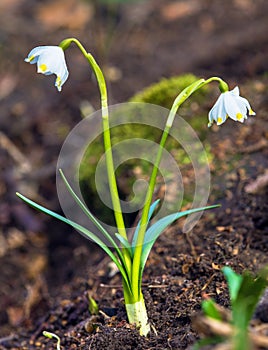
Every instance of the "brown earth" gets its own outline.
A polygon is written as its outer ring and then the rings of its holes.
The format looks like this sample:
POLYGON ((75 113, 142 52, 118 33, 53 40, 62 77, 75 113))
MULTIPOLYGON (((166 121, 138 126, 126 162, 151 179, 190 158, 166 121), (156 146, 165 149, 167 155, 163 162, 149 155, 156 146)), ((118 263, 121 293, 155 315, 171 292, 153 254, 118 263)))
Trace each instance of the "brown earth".
MULTIPOLYGON (((0 183, 0 265, 0 349, 54 349, 55 342, 41 336, 44 329, 60 335, 62 349, 187 349, 201 336, 193 328, 192 317, 199 314, 201 301, 207 296, 213 297, 220 305, 228 307, 229 301, 226 283, 220 270, 222 266, 229 265, 240 273, 246 269, 255 272, 267 263, 268 242, 267 199, 267 151, 268 137, 267 114, 267 1, 261 0, 147 1, 108 7, 86 2, 64 1, 2 0, 0 6, 1 25, 0 32, 0 68, 1 72, 0 91, 0 162, 1 166, 0 183), (208 140, 215 159, 211 165, 212 177, 210 203, 221 203, 221 207, 205 214, 190 234, 182 234, 180 222, 167 230, 158 240, 151 254, 144 273, 143 289, 150 320, 155 330, 148 338, 140 337, 137 330, 126 321, 120 277, 117 273, 111 277, 108 258, 94 245, 65 226, 31 210, 15 197, 15 192, 19 191, 55 210, 60 211, 55 188, 55 167, 60 148, 67 134, 80 119, 80 105, 85 99, 98 109, 97 90, 93 79, 89 82, 88 68, 77 50, 73 49, 66 53, 71 75, 60 95, 52 87, 53 80, 34 74, 34 68, 22 62, 31 48, 38 45, 55 44, 70 36, 78 37, 94 54, 105 70, 109 81, 110 103, 122 102, 147 85, 161 78, 188 72, 207 77, 211 75, 221 76, 232 85, 240 85, 242 94, 248 97, 258 115, 242 125, 229 121, 220 128, 213 128, 208 140), (99 315, 92 317, 88 309, 88 294, 96 300, 101 311, 99 315)), ((262 307, 258 323, 267 322, 267 309, 262 307)), ((216 95, 201 108, 210 109, 216 95)))

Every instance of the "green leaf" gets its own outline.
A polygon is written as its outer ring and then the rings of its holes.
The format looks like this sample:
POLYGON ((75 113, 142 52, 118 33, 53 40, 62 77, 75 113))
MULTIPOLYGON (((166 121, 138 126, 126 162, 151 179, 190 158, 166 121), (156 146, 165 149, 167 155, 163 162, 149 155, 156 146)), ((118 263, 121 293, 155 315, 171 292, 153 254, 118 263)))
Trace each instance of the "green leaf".
POLYGON ((92 315, 97 315, 99 311, 99 308, 97 303, 89 294, 88 298, 89 302, 89 306, 88 307, 91 314, 92 315))
POLYGON ((236 299, 232 302, 233 320, 234 324, 239 328, 243 330, 243 329, 247 329, 249 323, 254 313, 256 306, 264 291, 268 283, 267 276, 261 275, 253 276, 250 272, 245 271, 242 276, 242 281, 236 299))
POLYGON ((182 217, 193 213, 214 208, 219 207, 219 205, 215 205, 211 206, 205 207, 200 208, 192 209, 182 212, 171 214, 159 220, 155 223, 146 231, 145 235, 144 242, 141 259, 141 275, 146 263, 147 259, 152 248, 156 240, 165 229, 172 223, 182 217))
MULTIPOLYGON (((245 338, 250 320, 251 320, 255 310, 257 304, 265 288, 268 284, 267 278, 268 274, 268 266, 266 266, 255 278, 250 272, 246 271, 241 275, 236 274, 230 267, 225 267, 222 269, 228 283, 229 291, 231 300, 232 310, 232 316, 233 322, 239 331, 235 340, 237 344, 243 344, 243 337, 245 338)), ((243 345, 239 346, 242 350, 242 346, 243 345)))
POLYGON ((115 247, 117 247, 116 243, 115 243, 110 235, 89 210, 86 206, 80 199, 73 190, 67 179, 64 174, 62 170, 63 169, 59 169, 59 172, 63 180, 65 185, 69 192, 76 202, 87 216, 95 225, 104 235, 115 247))
POLYGON ((223 273, 228 283, 229 292, 230 296, 232 302, 236 300, 241 284, 243 279, 241 275, 235 273, 230 267, 226 266, 222 268, 223 273))
POLYGON ((121 274, 129 288, 131 290, 130 284, 127 273, 126 272, 124 268, 120 263, 117 258, 110 249, 106 246, 102 240, 93 233, 88 230, 82 226, 56 213, 34 202, 21 194, 17 192, 16 195, 20 198, 25 202, 36 209, 57 219, 71 226, 88 238, 95 242, 98 245, 105 251, 116 265, 121 273, 121 274))
POLYGON ((214 319, 221 321, 222 319, 221 315, 218 310, 215 303, 212 299, 207 299, 202 302, 202 308, 205 315, 214 319))
POLYGON ((131 247, 129 242, 127 241, 129 240, 127 240, 118 233, 115 233, 115 235, 117 238, 121 243, 124 248, 128 250, 130 257, 132 258, 133 255, 131 247))
POLYGON ((87 216, 95 225, 109 242, 110 242, 115 249, 119 258, 124 266, 125 266, 125 270, 127 271, 126 266, 126 262, 124 257, 115 241, 89 210, 80 199, 73 190, 63 172, 62 169, 59 169, 59 172, 69 192, 72 196, 76 202, 87 216))
MULTIPOLYGON (((139 221, 134 233, 132 241, 132 248, 133 254, 136 246, 136 244, 138 235, 140 227, 140 221, 139 221)), ((152 204, 151 205, 149 211, 147 224, 147 226, 154 212, 160 201, 160 199, 158 199, 152 204)))

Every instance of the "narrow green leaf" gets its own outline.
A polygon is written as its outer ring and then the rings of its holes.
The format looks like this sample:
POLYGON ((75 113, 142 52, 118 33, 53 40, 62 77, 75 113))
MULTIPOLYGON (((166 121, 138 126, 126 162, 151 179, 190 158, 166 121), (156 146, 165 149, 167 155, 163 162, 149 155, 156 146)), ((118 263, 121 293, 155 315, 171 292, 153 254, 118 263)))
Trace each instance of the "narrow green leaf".
POLYGON ((129 242, 123 237, 118 233, 115 233, 115 235, 117 238, 121 243, 124 248, 128 250, 130 257, 132 258, 133 255, 131 247, 129 242))
POLYGON ((215 302, 211 299, 207 299, 202 302, 202 308, 205 315, 214 319, 219 320, 221 321, 222 319, 221 315, 216 306, 215 302))
POLYGON ((247 329, 249 323, 254 313, 256 306, 268 283, 267 279, 262 275, 253 276, 250 272, 246 271, 241 276, 242 281, 236 298, 232 303, 233 319, 234 323, 238 328, 242 329, 247 329))
POLYGON ((86 206, 80 199, 73 190, 70 184, 64 174, 62 170, 63 169, 59 169, 59 172, 63 180, 65 185, 69 192, 76 202, 87 216, 104 235, 109 241, 117 247, 116 243, 115 243, 110 235, 89 210, 86 206))
POLYGON ((94 298, 89 295, 88 296, 89 305, 88 307, 91 314, 92 315, 97 315, 99 311, 99 308, 97 303, 94 298))
POLYGON ((184 216, 197 212, 214 208, 219 207, 219 205, 214 205, 212 206, 204 207, 200 208, 192 209, 182 212, 171 214, 161 219, 154 224, 146 231, 145 235, 144 242, 141 259, 141 276, 147 260, 147 259, 152 248, 156 240, 165 229, 171 224, 175 221, 184 216))
POLYGON ((25 202, 36 209, 55 218, 71 226, 81 233, 86 237, 87 237, 93 241, 103 249, 109 256, 116 265, 121 273, 121 274, 129 288, 130 288, 131 291, 129 280, 126 272, 124 268, 120 263, 117 258, 113 253, 104 243, 104 242, 93 233, 88 230, 82 226, 56 213, 34 202, 21 194, 17 192, 16 195, 25 202))
POLYGON ((72 196, 76 202, 87 216, 103 234, 106 239, 110 242, 115 249, 122 263, 125 267, 125 269, 127 272, 125 259, 121 251, 115 241, 89 210, 80 199, 73 190, 62 170, 63 169, 59 169, 59 172, 69 192, 72 196))
POLYGON ((226 266, 222 268, 223 273, 228 283, 229 292, 232 303, 236 300, 241 284, 243 279, 241 275, 235 273, 230 267, 226 266))

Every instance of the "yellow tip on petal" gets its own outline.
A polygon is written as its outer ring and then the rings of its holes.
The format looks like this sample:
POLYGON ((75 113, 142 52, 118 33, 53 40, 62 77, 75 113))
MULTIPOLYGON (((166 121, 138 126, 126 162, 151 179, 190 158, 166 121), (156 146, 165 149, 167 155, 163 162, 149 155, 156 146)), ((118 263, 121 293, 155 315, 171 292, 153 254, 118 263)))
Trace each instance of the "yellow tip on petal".
POLYGON ((60 77, 61 76, 57 76, 57 77, 55 84, 56 88, 57 86, 58 91, 61 91, 62 89, 61 84, 62 86, 62 81, 60 77))
POLYGON ((219 124, 223 122, 223 119, 220 117, 218 117, 217 122, 219 124))
POLYGON ((61 78, 58 76, 56 80, 56 85, 59 86, 61 85, 61 78))
POLYGON ((26 58, 27 63, 28 62, 30 62, 36 57, 33 55, 28 58, 26 58))
POLYGON ((251 108, 249 111, 249 115, 252 115, 250 116, 255 115, 256 115, 256 114, 251 108))
POLYGON ((237 120, 239 121, 243 119, 243 115, 241 113, 237 113, 236 116, 237 120))

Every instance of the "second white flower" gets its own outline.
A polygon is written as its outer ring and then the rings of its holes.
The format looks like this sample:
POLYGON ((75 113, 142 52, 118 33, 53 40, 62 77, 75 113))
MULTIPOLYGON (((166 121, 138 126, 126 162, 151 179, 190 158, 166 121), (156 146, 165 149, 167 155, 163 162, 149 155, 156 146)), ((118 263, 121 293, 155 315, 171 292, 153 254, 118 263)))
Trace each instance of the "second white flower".
POLYGON ((221 94, 213 107, 209 113, 209 121, 208 126, 210 127, 214 121, 219 125, 223 124, 226 120, 229 117, 235 121, 244 122, 248 115, 255 115, 255 113, 252 109, 248 101, 244 98, 239 95, 239 88, 235 87, 233 90, 224 92, 221 94))

